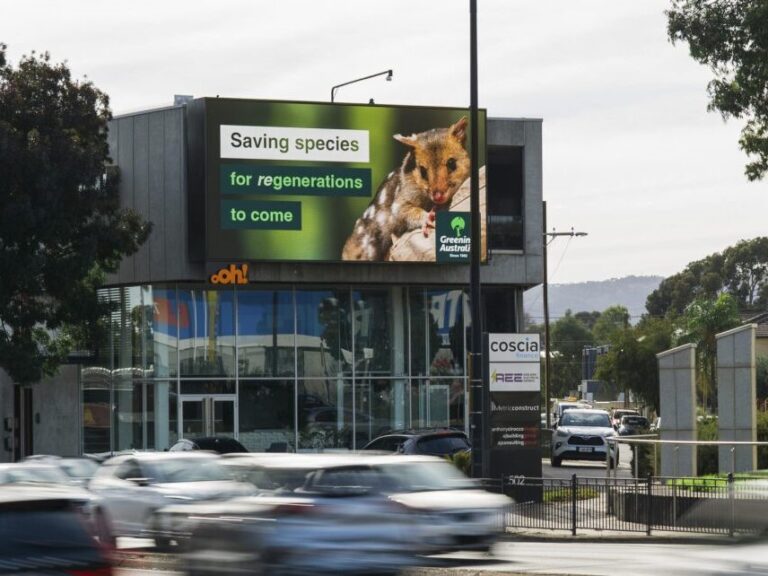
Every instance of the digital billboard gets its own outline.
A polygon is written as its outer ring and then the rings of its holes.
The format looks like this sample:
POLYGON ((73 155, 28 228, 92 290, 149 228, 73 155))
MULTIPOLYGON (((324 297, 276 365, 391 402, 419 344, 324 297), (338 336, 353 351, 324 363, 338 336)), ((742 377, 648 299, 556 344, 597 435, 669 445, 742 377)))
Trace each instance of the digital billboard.
MULTIPOLYGON (((380 106, 222 99, 205 99, 206 258, 210 261, 424 262, 470 262, 470 229, 469 178, 473 163, 469 156, 470 127, 467 109, 380 106)), ((480 110, 478 132, 481 150, 476 165, 485 165, 485 112, 480 110)), ((481 187, 481 236, 485 238, 484 187, 481 187)))

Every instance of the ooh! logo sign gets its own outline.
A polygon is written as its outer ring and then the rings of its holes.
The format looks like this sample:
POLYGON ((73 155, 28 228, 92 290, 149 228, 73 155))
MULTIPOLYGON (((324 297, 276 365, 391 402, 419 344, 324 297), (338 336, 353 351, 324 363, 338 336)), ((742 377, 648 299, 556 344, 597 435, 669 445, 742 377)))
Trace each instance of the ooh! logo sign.
POLYGON ((219 270, 210 276, 210 282, 213 284, 227 285, 236 284, 241 285, 248 284, 248 264, 243 264, 239 267, 231 263, 228 267, 219 270))

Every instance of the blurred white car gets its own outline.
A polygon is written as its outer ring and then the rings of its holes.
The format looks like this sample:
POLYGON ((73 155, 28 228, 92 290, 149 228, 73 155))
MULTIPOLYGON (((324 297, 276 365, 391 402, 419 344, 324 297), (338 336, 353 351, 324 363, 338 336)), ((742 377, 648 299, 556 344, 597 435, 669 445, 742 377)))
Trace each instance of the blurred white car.
POLYGON ((297 573, 392 573, 419 562, 418 555, 465 549, 488 550, 503 530, 505 514, 512 500, 480 489, 475 483, 443 459, 425 456, 350 454, 250 454, 222 459, 237 477, 251 480, 260 490, 259 496, 191 507, 170 506, 163 509, 162 514, 186 514, 198 520, 185 556, 188 573, 196 576, 205 574, 278 572, 297 573))
POLYGON ((102 498, 102 506, 113 536, 154 537, 158 547, 168 547, 172 538, 163 531, 157 529, 155 511, 171 503, 181 504, 210 500, 220 500, 253 494, 255 490, 252 485, 232 480, 229 474, 219 463, 216 455, 199 452, 147 452, 114 457, 103 463, 89 484, 89 489, 102 498))
POLYGON ((418 519, 422 553, 433 553, 460 550, 489 550, 504 530, 505 516, 513 502, 510 498, 481 489, 474 481, 468 478, 453 465, 441 458, 425 456, 381 456, 368 458, 367 463, 385 478, 384 490, 389 493, 390 499, 407 507, 418 519))

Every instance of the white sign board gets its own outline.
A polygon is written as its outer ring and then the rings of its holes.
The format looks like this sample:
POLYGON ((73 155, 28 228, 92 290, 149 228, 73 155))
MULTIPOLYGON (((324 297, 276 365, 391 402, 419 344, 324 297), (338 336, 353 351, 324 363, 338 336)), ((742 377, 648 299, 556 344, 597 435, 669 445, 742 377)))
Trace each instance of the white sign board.
POLYGON ((489 391, 494 392, 538 392, 541 388, 540 363, 540 339, 538 334, 489 334, 489 362, 488 367, 489 391))
POLYGON ((538 334, 489 334, 489 360, 491 363, 498 362, 534 362, 538 363, 540 360, 540 338, 538 334))

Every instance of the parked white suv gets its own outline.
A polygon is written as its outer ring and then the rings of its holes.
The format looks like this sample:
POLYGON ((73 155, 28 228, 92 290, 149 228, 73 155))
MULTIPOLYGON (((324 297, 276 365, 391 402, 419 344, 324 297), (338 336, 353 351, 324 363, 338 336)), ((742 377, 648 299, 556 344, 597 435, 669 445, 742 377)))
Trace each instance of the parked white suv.
POLYGON ((563 460, 582 460, 605 461, 607 450, 611 451, 610 467, 614 467, 618 462, 619 456, 617 443, 607 443, 606 438, 614 436, 616 433, 612 426, 610 415, 605 410, 581 409, 571 409, 564 412, 552 436, 551 464, 555 467, 560 467, 563 460))

